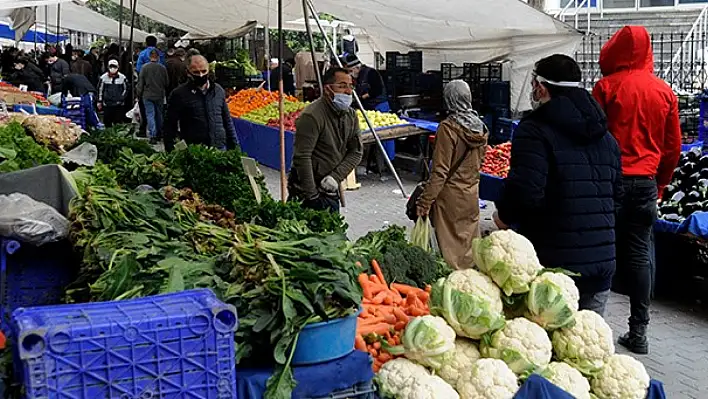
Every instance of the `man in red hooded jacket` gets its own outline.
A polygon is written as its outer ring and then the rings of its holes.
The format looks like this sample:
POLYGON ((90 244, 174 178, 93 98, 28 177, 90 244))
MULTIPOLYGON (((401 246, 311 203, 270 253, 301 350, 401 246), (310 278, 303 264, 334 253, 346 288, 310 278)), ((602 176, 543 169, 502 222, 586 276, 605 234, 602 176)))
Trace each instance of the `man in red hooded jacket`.
POLYGON ((649 318, 651 282, 651 240, 652 228, 657 216, 657 200, 661 198, 664 187, 670 183, 673 171, 679 159, 681 146, 681 133, 678 112, 677 98, 667 83, 655 76, 651 40, 645 28, 640 26, 626 26, 617 32, 602 48, 599 61, 603 77, 595 86, 593 94, 607 115, 609 131, 615 136, 621 150, 624 194, 617 222, 617 270, 629 289, 631 312, 629 320, 629 332, 619 338, 618 343, 635 353, 644 354, 648 353, 646 334, 649 318))

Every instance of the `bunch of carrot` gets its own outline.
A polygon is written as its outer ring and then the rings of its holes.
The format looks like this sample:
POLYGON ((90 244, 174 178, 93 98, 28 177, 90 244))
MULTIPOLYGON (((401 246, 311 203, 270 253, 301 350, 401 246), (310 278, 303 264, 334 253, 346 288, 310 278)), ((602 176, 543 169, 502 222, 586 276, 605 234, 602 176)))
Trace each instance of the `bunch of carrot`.
MULTIPOLYGON (((239 117, 256 109, 259 109, 279 100, 279 93, 261 89, 253 88, 249 89, 245 89, 238 92, 234 95, 228 98, 227 102, 230 112, 233 117, 239 117)), ((297 98, 290 96, 286 96, 287 101, 298 102, 297 98)))
POLYGON ((390 346, 400 345, 401 334, 411 317, 423 316, 429 314, 428 302, 430 286, 423 290, 416 287, 398 283, 387 284, 377 260, 372 260, 373 275, 360 274, 358 279, 363 291, 363 310, 359 316, 357 326, 356 349, 370 353, 374 359, 374 371, 377 372, 384 363, 394 358, 394 357, 381 348, 381 340, 386 341, 390 346))

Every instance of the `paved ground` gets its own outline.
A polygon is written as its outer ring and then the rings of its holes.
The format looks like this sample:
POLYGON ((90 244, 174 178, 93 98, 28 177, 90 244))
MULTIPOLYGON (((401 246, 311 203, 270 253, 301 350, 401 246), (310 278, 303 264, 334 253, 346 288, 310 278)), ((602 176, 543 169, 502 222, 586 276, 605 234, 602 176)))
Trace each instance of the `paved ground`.
MULTIPOLYGON (((662 301, 656 301, 652 307, 650 332, 650 355, 636 357, 642 361, 652 378, 663 381, 668 399, 708 399, 708 313, 705 307, 693 306, 662 301)), ((361 189, 348 192, 346 198, 347 207, 341 210, 350 226, 350 238, 356 238, 373 229, 378 229, 387 224, 410 225, 404 213, 405 202, 394 180, 381 181, 377 178, 360 177, 361 189)), ((610 299, 606 317, 616 336, 624 332, 629 311, 628 297, 613 293, 610 299)), ((275 197, 279 195, 278 172, 263 168, 270 191, 275 197)), ((404 176, 404 185, 409 194, 417 181, 411 176, 404 176)), ((487 209, 483 211, 483 217, 487 219, 482 228, 490 228, 490 217, 493 204, 488 204, 487 209)), ((621 348, 617 348, 620 353, 624 353, 621 348)))

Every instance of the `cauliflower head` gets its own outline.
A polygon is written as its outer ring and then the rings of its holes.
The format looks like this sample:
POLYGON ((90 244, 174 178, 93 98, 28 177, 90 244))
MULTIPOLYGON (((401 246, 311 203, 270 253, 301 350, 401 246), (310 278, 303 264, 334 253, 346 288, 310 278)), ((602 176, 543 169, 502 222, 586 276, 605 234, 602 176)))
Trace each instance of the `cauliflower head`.
POLYGON ((564 327, 569 325, 573 322, 575 314, 578 310, 579 306, 579 292, 573 280, 565 274, 548 272, 540 275, 534 279, 530 285, 530 290, 526 297, 527 317, 547 330, 552 330, 564 327))
POLYGON ((444 317, 458 335, 474 339, 480 339, 483 334, 499 329, 504 326, 503 305, 500 290, 489 277, 473 269, 454 271, 447 278, 439 280, 433 285, 429 302, 431 314, 444 317))
POLYGON ((577 370, 566 363, 560 362, 552 362, 539 374, 555 385, 569 393, 576 399, 590 399, 590 384, 586 378, 577 370))
POLYGON ((477 344, 470 340, 458 337, 455 341, 455 349, 445 354, 442 367, 436 371, 436 374, 455 388, 460 375, 471 368, 474 364, 481 356, 477 344))
POLYGON ((490 338, 486 337, 482 342, 480 350, 482 356, 502 360, 517 374, 523 374, 531 372, 539 367, 543 367, 549 364, 552 356, 552 344, 545 330, 536 324, 524 318, 517 318, 511 320, 500 330, 492 334, 490 338))
POLYGON ((600 399, 645 399, 650 383, 650 378, 643 364, 630 356, 618 354, 614 354, 608 358, 604 367, 592 380, 592 392, 600 399))
POLYGON ((518 389, 517 377, 509 367, 503 361, 496 359, 480 359, 469 369, 462 373, 456 385, 459 393, 460 399, 512 399, 518 389))
POLYGON ((474 238, 472 252, 475 263, 479 269, 491 277, 507 296, 528 292, 530 283, 542 268, 534 248, 530 241, 521 235, 510 230, 499 230, 484 238, 474 238))
POLYGON ((571 365, 586 375, 590 375, 602 368, 606 359, 613 355, 615 350, 611 328, 599 314, 588 310, 581 310, 575 314, 575 323, 571 326, 555 330, 552 337, 553 348, 557 358, 571 365))
POLYGON ((409 322, 404 331, 401 339, 402 345, 397 347, 389 348, 386 350, 395 355, 402 355, 423 365, 434 369, 438 369, 442 366, 445 354, 455 348, 455 340, 456 336, 454 331, 446 322, 444 318, 429 315, 414 318, 409 322))
POLYGON ((438 377, 432 375, 422 366, 404 358, 397 358, 385 363, 381 368, 375 378, 379 388, 382 398, 409 399, 460 399, 456 391, 448 384, 438 377))

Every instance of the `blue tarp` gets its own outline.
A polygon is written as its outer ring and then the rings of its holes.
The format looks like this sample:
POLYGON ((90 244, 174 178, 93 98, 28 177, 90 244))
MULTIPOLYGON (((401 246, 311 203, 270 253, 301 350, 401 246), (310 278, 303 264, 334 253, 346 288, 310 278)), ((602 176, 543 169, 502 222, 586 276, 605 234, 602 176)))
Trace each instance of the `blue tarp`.
MULTIPOLYGON (((293 399, 325 397, 334 392, 344 390, 353 386, 371 381, 374 376, 372 369, 372 363, 368 353, 353 351, 350 355, 334 361, 320 364, 293 368, 295 378, 298 384, 292 395, 293 399)), ((267 380, 271 375, 273 370, 265 369, 237 369, 237 390, 239 399, 262 399, 267 380)))
MULTIPOLYGON (((22 38, 21 41, 28 42, 35 42, 35 34, 37 43, 57 43, 57 35, 50 34, 46 34, 40 31, 28 30, 22 38)), ((15 31, 11 29, 9 25, 0 24, 0 38, 15 40, 15 31)), ((59 42, 67 40, 67 36, 59 36, 59 42)))
MULTIPOLYGON (((530 376, 526 382, 519 390, 514 397, 514 399, 573 399, 573 396, 564 391, 543 378, 535 374, 530 376)), ((646 399, 666 399, 666 397, 662 383, 652 379, 646 399)))
POLYGON ((654 227, 655 232, 677 233, 681 234, 688 233, 703 239, 708 239, 708 212, 695 212, 681 223, 669 222, 662 220, 658 220, 654 227))
POLYGON ((432 132, 436 132, 439 124, 437 122, 433 122, 419 119, 407 118, 405 117, 401 119, 408 121, 415 126, 421 129, 427 130, 432 132))

